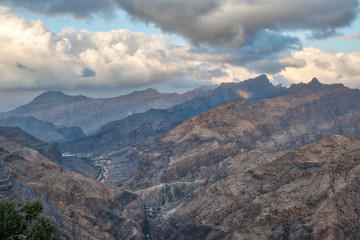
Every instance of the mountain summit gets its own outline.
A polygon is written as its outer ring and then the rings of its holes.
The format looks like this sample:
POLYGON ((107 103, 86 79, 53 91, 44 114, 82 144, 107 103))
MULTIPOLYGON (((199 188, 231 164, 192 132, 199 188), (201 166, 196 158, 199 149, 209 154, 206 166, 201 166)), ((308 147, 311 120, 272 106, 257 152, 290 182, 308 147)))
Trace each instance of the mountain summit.
POLYGON ((34 98, 32 102, 29 103, 32 104, 42 104, 56 101, 60 101, 74 98, 79 99, 87 99, 87 97, 79 95, 80 96, 73 96, 67 95, 60 91, 47 91, 34 98))

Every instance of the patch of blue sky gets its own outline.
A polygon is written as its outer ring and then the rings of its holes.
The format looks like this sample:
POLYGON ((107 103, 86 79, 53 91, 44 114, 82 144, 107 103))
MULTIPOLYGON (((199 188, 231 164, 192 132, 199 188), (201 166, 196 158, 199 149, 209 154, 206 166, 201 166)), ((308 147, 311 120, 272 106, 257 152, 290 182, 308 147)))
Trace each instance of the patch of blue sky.
MULTIPOLYGON (((125 12, 121 10, 117 10, 113 18, 109 19, 105 19, 100 17, 95 17, 92 19, 76 19, 70 15, 46 16, 48 15, 39 14, 20 8, 12 7, 11 9, 16 15, 23 16, 27 21, 36 20, 41 20, 50 31, 56 33, 60 33, 63 29, 72 28, 80 30, 87 30, 91 32, 107 32, 112 30, 123 29, 127 29, 134 32, 141 32, 146 34, 150 36, 153 34, 158 35, 163 34, 160 29, 154 26, 154 24, 146 24, 139 22, 131 20, 129 16, 125 12)), ((165 34, 167 37, 167 42, 172 45, 176 46, 183 45, 188 45, 187 41, 182 37, 176 34, 166 33, 165 34)))
POLYGON ((346 39, 341 36, 351 36, 360 33, 360 17, 359 17, 349 26, 337 29, 338 35, 331 36, 327 38, 323 39, 317 39, 311 38, 311 31, 302 31, 300 30, 292 32, 291 31, 283 33, 288 35, 298 37, 301 41, 302 47, 313 47, 325 52, 337 53, 341 53, 360 52, 360 39, 346 39))
POLYGON ((43 14, 39 14, 20 8, 12 7, 11 10, 17 15, 23 16, 27 21, 34 20, 41 20, 52 32, 56 33, 60 33, 63 29, 70 28, 74 28, 80 30, 87 30, 91 32, 99 32, 97 31, 105 32, 118 29, 128 29, 134 32, 142 32, 148 35, 155 34, 161 34, 161 31, 152 24, 147 25, 139 22, 132 21, 124 11, 118 10, 113 18, 107 19, 102 18, 97 16, 91 19, 77 19, 70 15, 66 15, 48 16, 43 14))

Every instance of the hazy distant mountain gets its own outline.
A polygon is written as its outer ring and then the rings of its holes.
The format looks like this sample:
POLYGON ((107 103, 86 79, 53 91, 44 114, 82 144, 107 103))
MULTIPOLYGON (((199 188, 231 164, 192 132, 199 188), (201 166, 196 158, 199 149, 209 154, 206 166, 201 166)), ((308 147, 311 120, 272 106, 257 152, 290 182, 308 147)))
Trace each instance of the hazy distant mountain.
POLYGON ((4 119, 0 119, 0 126, 6 126, 19 127, 25 131, 36 137, 42 141, 47 142, 51 142, 51 141, 60 143, 69 141, 73 141, 80 138, 85 136, 82 130, 78 127, 59 127, 49 122, 39 120, 31 116, 25 117, 12 117, 4 119))
POLYGON ((164 110, 152 109, 144 113, 136 114, 122 120, 112 122, 102 127, 98 132, 86 137, 80 139, 68 144, 63 150, 66 151, 81 153, 87 153, 92 152, 96 154, 102 154, 111 150, 119 149, 139 143, 143 141, 151 141, 183 121, 211 108, 229 101, 239 98, 246 98, 249 100, 255 100, 273 98, 281 95, 287 90, 279 86, 273 86, 265 75, 237 83, 225 83, 214 89, 206 92, 206 96, 201 96, 177 105, 169 109, 164 110))
POLYGON ((153 89, 148 89, 144 91, 137 91, 130 94, 113 98, 94 99, 83 96, 70 96, 58 91, 51 91, 41 94, 28 104, 21 106, 16 109, 0 115, 2 119, 15 116, 32 116, 38 119, 50 122, 58 126, 62 126, 69 127, 78 126, 86 133, 94 131, 111 121, 122 119, 135 113, 145 112, 151 108, 164 109, 169 108, 175 105, 204 94, 204 90, 198 89, 182 94, 172 93, 174 94, 160 93, 153 89))

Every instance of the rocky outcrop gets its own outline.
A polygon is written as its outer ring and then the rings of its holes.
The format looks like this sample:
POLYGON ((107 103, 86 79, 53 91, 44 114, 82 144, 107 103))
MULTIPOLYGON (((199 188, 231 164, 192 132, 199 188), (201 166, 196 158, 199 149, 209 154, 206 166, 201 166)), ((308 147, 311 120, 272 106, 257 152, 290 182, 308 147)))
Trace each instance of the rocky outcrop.
POLYGON ((86 134, 93 132, 109 122, 127 117, 135 113, 142 113, 152 108, 163 109, 169 108, 175 105, 204 94, 204 90, 198 89, 182 94, 174 94, 160 93, 153 89, 149 89, 142 91, 138 91, 125 95, 113 98, 106 98, 100 99, 90 98, 83 96, 70 96, 58 91, 51 91, 41 94, 28 104, 21 106, 14 110, 1 114, 1 119, 18 116, 32 116, 37 119, 50 122, 58 126, 72 127, 77 126, 81 128, 86 134))
POLYGON ((39 120, 31 116, 25 117, 12 117, 4 119, 0 119, 0 126, 18 127, 22 129, 32 135, 44 142, 56 142, 60 143, 77 140, 78 139, 85 136, 82 130, 78 127, 60 127, 53 124, 45 121, 39 120))
POLYGON ((10 169, 6 167, 1 164, 0 165, 0 192, 9 190, 12 186, 12 182, 10 178, 11 174, 11 170, 10 169))

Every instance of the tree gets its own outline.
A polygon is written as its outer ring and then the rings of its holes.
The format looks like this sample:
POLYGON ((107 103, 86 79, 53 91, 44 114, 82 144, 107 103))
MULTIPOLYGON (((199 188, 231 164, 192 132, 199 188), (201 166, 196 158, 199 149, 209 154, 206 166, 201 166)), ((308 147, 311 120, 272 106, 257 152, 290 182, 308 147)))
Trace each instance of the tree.
POLYGON ((52 225, 48 219, 39 216, 43 209, 41 204, 39 200, 33 201, 34 202, 27 201, 26 203, 22 203, 17 201, 11 201, 8 200, 4 201, 0 201, 0 240, 17 240, 21 239, 34 240, 47 240, 54 239, 53 234, 57 229, 56 225, 52 225))

